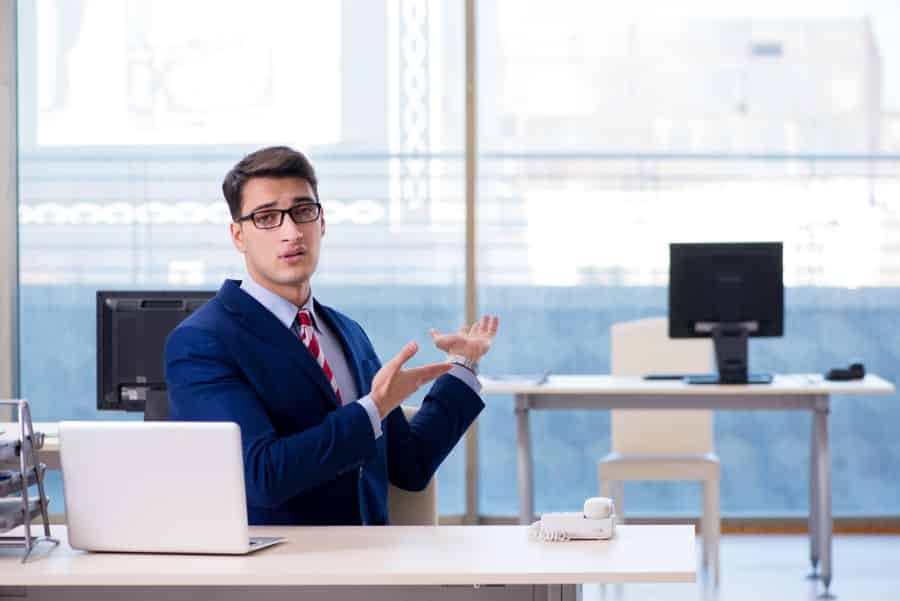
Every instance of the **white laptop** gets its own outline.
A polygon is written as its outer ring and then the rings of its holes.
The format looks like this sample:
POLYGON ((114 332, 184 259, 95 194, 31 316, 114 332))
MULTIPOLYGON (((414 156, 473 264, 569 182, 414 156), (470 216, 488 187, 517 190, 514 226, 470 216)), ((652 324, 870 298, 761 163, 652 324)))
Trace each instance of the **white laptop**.
POLYGON ((58 426, 69 544, 74 548, 94 551, 229 554, 246 554, 285 541, 280 537, 249 538, 239 426, 233 423, 164 422, 63 422, 58 426))

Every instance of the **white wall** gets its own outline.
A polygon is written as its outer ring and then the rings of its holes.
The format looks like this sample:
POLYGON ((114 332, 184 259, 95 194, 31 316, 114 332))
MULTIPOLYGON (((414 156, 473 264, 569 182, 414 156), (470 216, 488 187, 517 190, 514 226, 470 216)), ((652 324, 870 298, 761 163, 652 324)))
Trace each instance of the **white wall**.
MULTIPOLYGON (((17 279, 17 195, 16 103, 15 0, 0 0, 0 398, 10 398, 16 395, 18 374, 17 361, 17 279)), ((0 415, 0 420, 8 417, 0 415)))

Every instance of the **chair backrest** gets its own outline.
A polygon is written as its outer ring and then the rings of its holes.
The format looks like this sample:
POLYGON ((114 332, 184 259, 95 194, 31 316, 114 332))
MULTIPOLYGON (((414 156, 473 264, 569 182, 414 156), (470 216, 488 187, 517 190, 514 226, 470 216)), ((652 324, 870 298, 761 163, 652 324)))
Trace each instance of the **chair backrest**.
MULTIPOLYGON (((388 507, 389 521, 391 525, 438 525, 437 475, 435 475, 424 490, 417 492, 407 491, 388 483, 388 507)), ((419 411, 417 407, 402 406, 402 410, 408 421, 419 411)))
MULTIPOLYGON (((611 371, 614 376, 642 376, 652 373, 670 374, 693 373, 709 373, 714 369, 711 339, 669 339, 668 326, 665 316, 615 324, 611 328, 611 371)), ((613 410, 611 414, 611 451, 620 455, 700 455, 713 452, 713 412, 704 410, 613 410)))

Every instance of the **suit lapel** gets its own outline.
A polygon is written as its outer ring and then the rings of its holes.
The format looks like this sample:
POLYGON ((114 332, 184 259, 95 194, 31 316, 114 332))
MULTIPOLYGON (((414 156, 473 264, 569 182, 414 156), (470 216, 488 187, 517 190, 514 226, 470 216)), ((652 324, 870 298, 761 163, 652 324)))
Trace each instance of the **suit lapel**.
POLYGON ((349 343, 350 334, 345 327, 343 321, 336 318, 333 311, 329 307, 322 305, 313 299, 315 307, 316 315, 321 316, 337 337, 341 345, 346 362, 352 373, 358 393, 362 396, 366 389, 362 379, 362 372, 358 357, 353 353, 349 343))
POLYGON ((327 400, 329 408, 333 409, 337 403, 336 396, 322 369, 299 339, 267 309, 240 288, 240 283, 234 280, 226 280, 218 294, 223 304, 233 317, 241 322, 249 332, 264 343, 274 346, 279 352, 285 354, 294 361, 306 376, 316 384, 327 400))

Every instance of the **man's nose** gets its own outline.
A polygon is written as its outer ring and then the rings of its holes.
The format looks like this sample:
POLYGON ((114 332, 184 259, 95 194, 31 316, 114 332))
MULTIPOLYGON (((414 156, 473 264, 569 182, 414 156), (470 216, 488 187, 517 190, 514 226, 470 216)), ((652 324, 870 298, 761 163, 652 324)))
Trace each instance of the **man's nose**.
POLYGON ((302 231, 289 215, 291 214, 285 214, 280 228, 280 232, 283 240, 293 240, 301 238, 303 235, 302 231))

